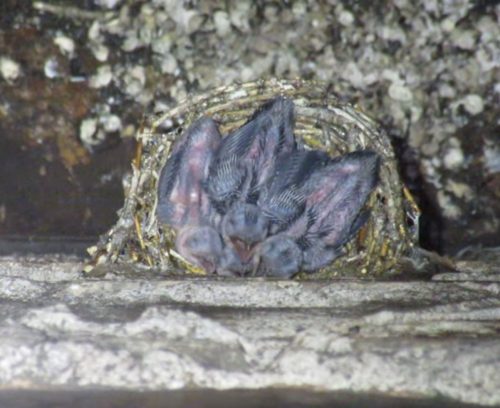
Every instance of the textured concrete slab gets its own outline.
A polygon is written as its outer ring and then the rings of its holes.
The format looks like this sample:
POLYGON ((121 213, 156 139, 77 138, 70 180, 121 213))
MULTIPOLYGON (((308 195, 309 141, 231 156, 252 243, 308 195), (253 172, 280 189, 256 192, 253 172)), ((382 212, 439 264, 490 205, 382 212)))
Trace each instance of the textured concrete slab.
POLYGON ((74 258, 4 258, 0 260, 0 378, 3 390, 34 390, 111 388, 131 391, 214 390, 259 390, 272 388, 301 390, 314 393, 348 392, 360 395, 375 393, 384 397, 416 397, 428 402, 440 398, 457 402, 490 405, 500 404, 500 284, 497 271, 469 273, 439 275, 428 281, 395 281, 381 282, 353 280, 311 282, 159 277, 143 271, 124 271, 124 276, 111 274, 105 279, 83 279, 80 274, 82 265, 74 258))

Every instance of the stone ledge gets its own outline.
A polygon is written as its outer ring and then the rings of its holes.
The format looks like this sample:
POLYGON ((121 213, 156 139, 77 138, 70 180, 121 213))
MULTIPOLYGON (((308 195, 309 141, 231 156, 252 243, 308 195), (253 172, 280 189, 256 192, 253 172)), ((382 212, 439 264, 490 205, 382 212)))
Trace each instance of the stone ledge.
POLYGON ((377 393, 381 395, 416 397, 431 401, 438 396, 459 402, 489 405, 500 404, 500 283, 489 276, 472 274, 469 281, 462 272, 454 282, 452 274, 430 281, 382 282, 351 280, 312 282, 197 278, 153 279, 117 276, 99 280, 83 279, 80 274, 81 264, 73 258, 53 260, 41 257, 25 259, 7 258, 0 259, 0 294, 3 305, 0 314, 0 381, 4 389, 49 390, 54 387, 83 389, 104 387, 151 391, 205 389, 219 390, 289 388, 313 392, 377 393))

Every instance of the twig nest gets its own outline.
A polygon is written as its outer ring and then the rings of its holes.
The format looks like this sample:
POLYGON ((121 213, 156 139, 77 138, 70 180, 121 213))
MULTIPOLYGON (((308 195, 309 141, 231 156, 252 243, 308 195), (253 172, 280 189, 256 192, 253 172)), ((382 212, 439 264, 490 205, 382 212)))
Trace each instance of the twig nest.
POLYGON ((222 87, 202 95, 190 97, 175 108, 165 113, 149 117, 138 135, 138 153, 132 165, 133 169, 123 208, 119 212, 119 220, 100 240, 96 247, 91 248, 92 261, 85 270, 91 271, 95 265, 114 263, 134 264, 169 273, 201 273, 199 269, 184 260, 174 249, 175 232, 167 226, 159 224, 156 217, 158 175, 169 156, 174 140, 195 120, 203 116, 209 116, 218 122, 222 134, 226 134, 242 125, 262 103, 279 95, 292 99, 295 105, 295 138, 311 148, 324 150, 333 157, 368 148, 378 153, 381 159, 380 180, 368 203, 372 215, 354 239, 345 246, 345 255, 338 258, 330 265, 313 274, 299 274, 299 278, 318 279, 339 276, 386 276, 398 272, 396 266, 400 258, 408 254, 417 243, 419 210, 400 180, 392 146, 386 134, 377 123, 360 110, 329 92, 323 83, 297 80, 289 81, 274 79, 222 87))

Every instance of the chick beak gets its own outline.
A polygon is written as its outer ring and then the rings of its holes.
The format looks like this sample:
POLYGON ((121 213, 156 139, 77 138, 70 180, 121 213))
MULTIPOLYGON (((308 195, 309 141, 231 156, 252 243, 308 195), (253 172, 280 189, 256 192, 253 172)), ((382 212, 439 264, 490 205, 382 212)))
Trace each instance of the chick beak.
POLYGON ((253 245, 244 241, 240 239, 234 238, 232 238, 231 241, 235 250, 243 263, 248 263, 251 257, 253 248, 253 245))
POLYGON ((216 270, 216 263, 214 259, 206 257, 203 257, 198 260, 200 264, 200 265, 207 273, 208 274, 214 274, 216 270))

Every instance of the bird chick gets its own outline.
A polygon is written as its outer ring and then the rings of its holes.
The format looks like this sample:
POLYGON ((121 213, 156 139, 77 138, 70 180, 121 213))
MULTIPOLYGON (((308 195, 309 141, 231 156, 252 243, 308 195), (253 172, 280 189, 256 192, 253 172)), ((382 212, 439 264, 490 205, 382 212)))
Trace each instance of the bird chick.
POLYGON ((178 232, 175 245, 178 252, 188 261, 204 269, 209 274, 215 273, 222 255, 223 245, 220 235, 215 229, 209 226, 183 226, 178 232))
POLYGON ((202 183, 207 177, 209 167, 215 152, 221 141, 221 136, 216 124, 212 119, 204 117, 193 123, 184 133, 174 146, 172 153, 162 170, 159 180, 157 193, 158 197, 157 215, 160 222, 168 224, 176 229, 186 225, 198 225, 214 223, 216 216, 206 193, 202 188, 202 183))
POLYGON ((251 272, 252 268, 251 262, 243 262, 242 260, 232 245, 225 245, 219 260, 217 271, 217 275, 224 276, 244 276, 251 272))
POLYGON ((307 225, 306 232, 298 241, 304 252, 303 269, 309 271, 315 270, 327 265, 341 253, 340 248, 352 238, 369 218, 369 212, 361 210, 378 181, 379 163, 379 156, 374 152, 365 150, 351 153, 332 160, 328 165, 311 175, 310 179, 304 186, 303 193, 308 196, 305 211, 307 222, 302 221, 301 227, 307 225))
POLYGON ((302 260, 302 251, 295 241, 291 238, 283 234, 279 234, 268 238, 257 247, 253 259, 254 270, 253 274, 256 276, 265 276, 272 277, 289 278, 298 273, 301 268, 302 260))
MULTIPOLYGON (((281 242, 279 238, 280 245, 296 248, 301 255, 301 264, 298 268, 305 271, 312 272, 326 266, 342 254, 342 246, 352 238, 367 220, 369 216, 369 211, 361 211, 369 195, 376 185, 378 180, 379 157, 376 153, 369 151, 358 151, 328 161, 312 170, 296 191, 296 196, 303 200, 304 207, 299 216, 289 223, 282 223, 285 227, 280 233, 271 238, 286 236, 295 244, 281 242)), ((260 256, 264 261, 262 268, 273 271, 280 269, 279 256, 275 255, 273 246, 268 247, 264 246, 258 249, 260 256)), ((295 271, 296 258, 285 257, 285 270, 295 271)), ((274 242, 270 237, 267 241, 274 242)))
POLYGON ((220 214, 225 214, 236 201, 255 203, 258 197, 259 188, 270 176, 274 174, 276 157, 283 152, 291 152, 296 147, 293 132, 294 116, 293 112, 294 106, 290 100, 279 97, 264 104, 243 126, 231 133, 223 139, 210 166, 205 188, 213 205, 220 214))
POLYGON ((264 240, 267 236, 268 224, 268 220, 264 216, 260 208, 253 204, 240 203, 233 206, 224 216, 221 223, 222 235, 227 246, 231 247, 236 253, 243 263, 247 263, 250 259, 253 248, 255 244, 264 240))

